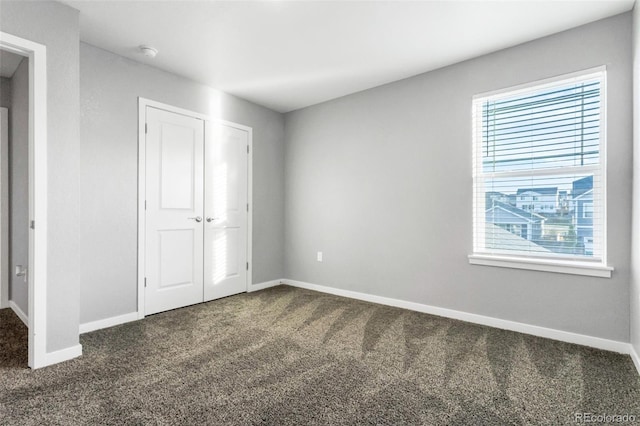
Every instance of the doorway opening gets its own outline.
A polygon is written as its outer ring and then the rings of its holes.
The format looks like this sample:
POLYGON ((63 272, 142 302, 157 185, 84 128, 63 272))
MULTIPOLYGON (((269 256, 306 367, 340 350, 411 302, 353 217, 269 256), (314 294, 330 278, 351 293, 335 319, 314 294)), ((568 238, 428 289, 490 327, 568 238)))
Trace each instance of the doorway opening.
POLYGON ((3 66, 9 61, 17 62, 11 81, 5 81, 5 86, 10 89, 11 99, 2 99, 8 106, 2 114, 2 162, 0 166, 1 210, 0 233, 2 260, 0 264, 0 303, 13 309, 28 328, 28 366, 32 368, 43 367, 52 363, 47 360, 46 341, 47 199, 47 127, 46 46, 0 31, 0 49, 3 66))
POLYGON ((2 125, 0 148, 2 152, 2 159, 0 163, 0 234, 2 258, 0 265, 0 276, 2 280, 2 308, 10 307, 28 328, 28 286, 29 210, 29 58, 4 50, 0 50, 0 101, 2 125))

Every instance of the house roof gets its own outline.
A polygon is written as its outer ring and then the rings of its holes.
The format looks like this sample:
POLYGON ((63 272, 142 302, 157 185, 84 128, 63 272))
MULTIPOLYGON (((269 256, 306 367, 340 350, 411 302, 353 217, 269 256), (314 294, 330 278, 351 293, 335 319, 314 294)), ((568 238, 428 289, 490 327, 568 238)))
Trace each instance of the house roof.
POLYGON ((527 211, 516 207, 509 204, 497 201, 494 201, 492 206, 486 210, 487 213, 494 209, 498 208, 503 210, 511 214, 519 217, 531 222, 540 222, 546 220, 546 218, 536 213, 527 211))
POLYGON ((557 194, 559 188, 555 187, 544 187, 542 188, 522 188, 517 190, 517 195, 528 192, 531 192, 540 194, 553 195, 557 194))
POLYGON ((581 193, 580 195, 574 196, 574 200, 582 199, 584 197, 593 199, 593 189, 590 189, 586 191, 581 193), (590 195, 592 197, 586 197, 590 195))
POLYGON ((577 180, 572 183, 572 197, 577 198, 588 191, 593 189, 593 176, 588 176, 577 180))

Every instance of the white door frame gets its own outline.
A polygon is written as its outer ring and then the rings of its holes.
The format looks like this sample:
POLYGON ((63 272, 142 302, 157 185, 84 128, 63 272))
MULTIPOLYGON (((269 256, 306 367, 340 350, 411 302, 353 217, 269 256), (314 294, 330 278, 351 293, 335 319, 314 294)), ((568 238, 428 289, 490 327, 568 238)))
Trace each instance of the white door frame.
POLYGON ((212 117, 145 98, 138 97, 138 259, 137 263, 138 277, 138 294, 137 305, 138 319, 145 318, 145 242, 146 218, 145 211, 146 189, 145 179, 146 173, 146 134, 145 130, 146 118, 146 108, 151 107, 187 116, 209 122, 218 123, 243 130, 248 132, 248 141, 249 147, 248 160, 248 200, 249 206, 247 224, 247 260, 249 264, 247 274, 247 291, 250 290, 252 279, 252 212, 253 208, 252 189, 252 169, 253 163, 252 128, 246 126, 212 117))
POLYGON ((28 316, 28 365, 33 369, 46 366, 47 301, 47 91, 46 46, 0 31, 0 48, 29 58, 29 214, 31 223, 29 235, 28 288, 29 311, 28 316))

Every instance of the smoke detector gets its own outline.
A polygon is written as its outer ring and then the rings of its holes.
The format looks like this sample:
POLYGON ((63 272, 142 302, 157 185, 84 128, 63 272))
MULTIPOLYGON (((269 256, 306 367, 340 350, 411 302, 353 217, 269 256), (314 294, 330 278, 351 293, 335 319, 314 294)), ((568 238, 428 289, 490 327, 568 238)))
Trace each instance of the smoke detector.
POLYGON ((147 57, 152 58, 153 58, 157 55, 158 51, 158 50, 150 46, 146 45, 140 45, 139 48, 140 52, 147 57))

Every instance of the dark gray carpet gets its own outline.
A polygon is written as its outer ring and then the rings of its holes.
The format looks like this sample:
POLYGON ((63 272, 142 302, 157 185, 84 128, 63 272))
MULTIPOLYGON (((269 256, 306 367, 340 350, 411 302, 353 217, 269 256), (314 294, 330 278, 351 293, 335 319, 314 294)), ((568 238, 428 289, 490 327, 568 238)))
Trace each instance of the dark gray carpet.
POLYGON ((283 425, 323 424, 438 425, 573 424, 575 412, 640 415, 640 380, 630 357, 419 313, 372 304, 284 286, 274 288, 155 315, 139 321, 81 336, 84 353, 82 358, 36 371, 26 369, 26 330, 9 309, 0 312, 0 425, 80 424, 134 425, 138 424, 283 425))

